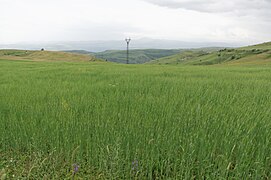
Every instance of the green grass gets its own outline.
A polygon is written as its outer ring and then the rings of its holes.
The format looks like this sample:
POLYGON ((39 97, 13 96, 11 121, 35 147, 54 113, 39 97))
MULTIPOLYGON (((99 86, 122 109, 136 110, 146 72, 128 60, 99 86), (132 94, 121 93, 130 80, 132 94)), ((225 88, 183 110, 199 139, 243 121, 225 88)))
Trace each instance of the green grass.
POLYGON ((75 179, 271 179, 271 117, 270 66, 174 66, 152 65, 128 65, 97 63, 9 61, 0 60, 0 175, 9 179, 73 179, 72 166, 75 162, 80 166, 79 170, 75 175, 75 179), (139 165, 132 165, 136 160, 139 165))

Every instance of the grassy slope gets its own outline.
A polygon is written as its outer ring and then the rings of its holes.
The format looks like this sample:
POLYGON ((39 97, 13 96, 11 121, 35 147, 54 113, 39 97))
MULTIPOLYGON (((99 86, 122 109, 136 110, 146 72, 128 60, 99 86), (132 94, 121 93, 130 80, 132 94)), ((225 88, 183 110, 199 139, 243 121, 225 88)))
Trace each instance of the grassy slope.
POLYGON ((84 55, 80 54, 63 52, 51 51, 36 51, 16 50, 0 50, 0 59, 11 60, 23 60, 42 61, 70 61, 81 62, 94 61, 98 61, 98 59, 92 56, 88 55, 84 55))
MULTIPOLYGON (((172 50, 154 49, 146 49, 142 50, 130 50, 129 59, 129 63, 134 64, 140 64, 151 61, 152 60, 176 54, 177 54, 182 51, 180 50, 172 50)), ((108 50, 110 51, 106 51, 94 54, 97 58, 106 59, 109 61, 120 63, 126 63, 126 51, 116 50, 108 50)))
POLYGON ((183 61, 188 61, 197 57, 199 57, 207 54, 206 52, 202 51, 192 51, 188 50, 181 53, 174 55, 161 58, 147 62, 147 64, 177 64, 185 62, 183 61))
POLYGON ((244 47, 239 48, 238 50, 243 50, 247 51, 254 52, 254 54, 249 56, 244 57, 238 60, 232 61, 227 63, 227 64, 232 65, 248 64, 252 65, 259 64, 270 64, 271 62, 271 42, 267 42, 265 43, 264 43, 256 45, 244 47))
POLYGON ((217 51, 206 53, 204 54, 200 52, 202 51, 188 51, 172 56, 159 59, 155 60, 150 63, 157 64, 175 64, 198 65, 202 65, 227 64, 233 65, 244 64, 262 64, 271 63, 271 42, 252 46, 234 49, 224 49, 217 51))
POLYGON ((83 50, 64 50, 63 52, 75 53, 80 54, 84 54, 91 55, 94 53, 89 51, 83 50))
POLYGON ((233 65, 235 64, 237 65, 241 63, 244 64, 250 64, 267 63, 271 63, 271 60, 269 56, 270 52, 270 50, 252 50, 232 49, 228 49, 219 52, 215 52, 201 57, 197 57, 188 62, 184 62, 184 64, 193 65, 206 65, 225 64, 229 64, 233 65))
POLYGON ((259 49, 265 50, 268 49, 270 50, 271 48, 271 42, 265 42, 265 43, 253 45, 251 46, 241 47, 240 49, 246 50, 259 49))

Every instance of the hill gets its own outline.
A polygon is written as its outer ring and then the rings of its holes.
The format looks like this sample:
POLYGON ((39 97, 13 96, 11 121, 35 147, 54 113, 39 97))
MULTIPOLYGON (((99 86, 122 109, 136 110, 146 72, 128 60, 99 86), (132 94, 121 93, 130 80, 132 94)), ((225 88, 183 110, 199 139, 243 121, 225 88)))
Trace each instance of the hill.
POLYGON ((0 59, 9 60, 23 60, 42 61, 67 61, 78 62, 97 61, 101 61, 93 56, 81 54, 71 53, 66 52, 48 51, 38 51, 18 50, 0 50, 0 59))
POLYGON ((177 64, 187 62, 198 57, 204 56, 222 49, 224 48, 214 47, 210 47, 208 48, 190 49, 184 50, 180 53, 174 55, 161 58, 153 60, 153 61, 148 62, 148 64, 177 64))
MULTIPOLYGON (((184 50, 174 49, 167 50, 163 49, 140 49, 138 50, 130 50, 129 53, 129 63, 132 64, 140 64, 148 62, 152 60, 164 57, 170 56, 176 54, 178 54, 184 50)), ((98 53, 95 53, 94 56, 98 58, 105 59, 109 61, 120 63, 126 63, 127 55, 127 51, 123 50, 109 50, 107 51, 102 52, 98 53)))
POLYGON ((192 51, 185 51, 179 54, 171 56, 158 59, 150 62, 152 64, 174 64, 197 65, 203 65, 226 64, 232 64, 230 65, 237 64, 254 64, 271 63, 271 42, 266 43, 234 49, 232 48, 227 48, 221 49, 217 51, 209 52, 196 50, 192 51))
POLYGON ((255 45, 243 47, 242 47, 238 49, 249 50, 257 49, 264 50, 271 50, 271 42, 266 42, 264 43, 255 45))
POLYGON ((89 51, 83 50, 65 50, 63 52, 73 53, 80 54, 84 54, 91 55, 94 53, 89 51))

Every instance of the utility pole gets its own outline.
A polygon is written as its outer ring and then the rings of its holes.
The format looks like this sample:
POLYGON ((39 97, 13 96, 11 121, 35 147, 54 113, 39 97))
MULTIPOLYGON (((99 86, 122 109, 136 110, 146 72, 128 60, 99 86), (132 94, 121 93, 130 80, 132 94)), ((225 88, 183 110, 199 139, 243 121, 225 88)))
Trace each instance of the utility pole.
POLYGON ((132 38, 126 38, 125 40, 127 44, 127 64, 129 64, 129 46, 131 39, 132 38))

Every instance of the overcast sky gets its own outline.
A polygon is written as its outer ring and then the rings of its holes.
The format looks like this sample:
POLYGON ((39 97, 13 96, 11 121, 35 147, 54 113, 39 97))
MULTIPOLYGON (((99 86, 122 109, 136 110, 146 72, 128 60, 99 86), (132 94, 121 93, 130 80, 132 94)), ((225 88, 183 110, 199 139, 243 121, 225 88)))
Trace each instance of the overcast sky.
POLYGON ((163 39, 201 42, 199 41, 234 42, 240 42, 250 44, 268 41, 271 41, 271 0, 0 0, 0 43, 13 43, 25 41, 29 42, 48 41, 78 41, 101 40, 120 40, 129 36, 134 39, 143 38, 163 39))

